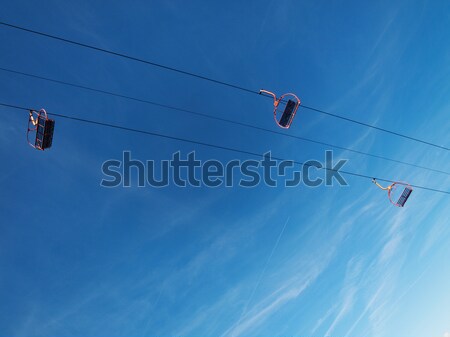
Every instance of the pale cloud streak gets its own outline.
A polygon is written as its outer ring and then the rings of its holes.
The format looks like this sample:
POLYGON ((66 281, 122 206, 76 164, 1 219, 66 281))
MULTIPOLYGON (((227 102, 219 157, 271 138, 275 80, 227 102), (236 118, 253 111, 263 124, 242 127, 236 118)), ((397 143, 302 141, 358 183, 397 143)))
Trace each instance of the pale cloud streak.
POLYGON ((335 328, 341 321, 351 310, 353 306, 356 295, 358 291, 358 284, 361 271, 362 267, 362 262, 360 259, 353 257, 347 264, 347 269, 345 278, 343 286, 341 290, 341 302, 340 309, 338 313, 330 326, 326 332, 324 336, 332 336, 335 328))

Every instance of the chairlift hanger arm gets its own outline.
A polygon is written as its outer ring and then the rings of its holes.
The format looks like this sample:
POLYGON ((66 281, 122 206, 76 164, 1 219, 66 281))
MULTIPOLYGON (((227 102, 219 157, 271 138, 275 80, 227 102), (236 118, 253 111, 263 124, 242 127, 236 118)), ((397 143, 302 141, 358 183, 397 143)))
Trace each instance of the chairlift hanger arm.
POLYGON ((392 185, 388 186, 389 187, 384 187, 379 184, 374 177, 373 179, 372 177, 372 182, 378 187, 383 190, 390 190, 392 187, 392 185))
POLYGON ((277 99, 276 95, 273 93, 269 91, 262 89, 259 92, 259 94, 266 94, 273 97, 274 101, 274 106, 277 107, 279 102, 279 99, 277 99))

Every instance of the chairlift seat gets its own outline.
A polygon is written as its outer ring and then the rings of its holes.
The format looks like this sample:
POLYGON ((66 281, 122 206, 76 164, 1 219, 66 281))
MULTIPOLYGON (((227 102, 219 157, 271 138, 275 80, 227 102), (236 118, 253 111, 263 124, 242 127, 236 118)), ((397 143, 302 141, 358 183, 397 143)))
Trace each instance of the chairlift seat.
POLYGON ((406 186, 402 194, 399 198, 397 202, 397 206, 402 207, 403 207, 412 192, 412 189, 406 186))

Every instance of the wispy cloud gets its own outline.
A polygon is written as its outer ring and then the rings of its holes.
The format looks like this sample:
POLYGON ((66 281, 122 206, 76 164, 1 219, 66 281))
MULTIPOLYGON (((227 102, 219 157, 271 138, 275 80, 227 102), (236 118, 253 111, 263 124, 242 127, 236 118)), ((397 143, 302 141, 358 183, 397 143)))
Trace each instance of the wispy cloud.
MULTIPOLYGON (((350 221, 345 221, 335 232, 331 238, 325 239, 326 235, 322 234, 322 243, 317 245, 317 252, 313 252, 306 256, 301 252, 293 256, 289 260, 284 263, 283 270, 276 271, 283 275, 296 275, 289 278, 284 278, 270 294, 263 297, 256 303, 242 319, 240 323, 227 329, 222 335, 225 336, 232 336, 245 335, 255 331, 272 315, 280 310, 290 302, 298 298, 306 289, 312 285, 323 272, 336 255, 341 243, 345 238, 353 223, 350 221), (299 261, 308 261, 308 263, 299 265, 299 261), (291 271, 286 274, 285 270, 291 271)), ((321 223, 324 217, 318 217, 316 223, 321 223)), ((352 269, 354 273, 360 267, 356 267, 352 269)), ((353 215, 357 217, 359 212, 353 215)))
POLYGON ((362 261, 358 258, 353 257, 347 264, 347 269, 345 278, 343 286, 341 290, 341 302, 340 309, 335 318, 326 332, 324 336, 332 336, 335 328, 345 316, 349 313, 353 306, 355 296, 358 290, 358 284, 359 278, 361 271, 362 265, 362 261))
POLYGON ((309 334, 314 335, 316 332, 323 324, 332 314, 336 309, 338 305, 336 304, 335 304, 326 311, 324 315, 318 319, 316 323, 309 334))
POLYGON ((443 239, 449 232, 450 215, 449 211, 438 218, 438 219, 434 225, 430 229, 425 238, 424 243, 420 252, 421 257, 425 255, 438 241, 443 239))
POLYGON ((301 283, 295 282, 298 285, 292 287, 278 295, 272 294, 269 296, 272 300, 263 302, 270 302, 268 303, 261 303, 257 305, 257 309, 252 311, 250 315, 239 324, 230 330, 226 331, 223 335, 236 336, 240 335, 251 329, 253 329, 258 326, 269 316, 279 309, 284 304, 298 297, 310 284, 317 276, 317 275, 312 274, 301 283))

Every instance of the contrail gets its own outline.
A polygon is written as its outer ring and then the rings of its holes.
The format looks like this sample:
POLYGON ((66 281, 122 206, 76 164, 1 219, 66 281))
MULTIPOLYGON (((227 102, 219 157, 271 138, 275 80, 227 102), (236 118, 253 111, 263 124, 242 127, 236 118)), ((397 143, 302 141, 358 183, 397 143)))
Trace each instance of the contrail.
POLYGON ((233 325, 232 329, 236 326, 238 326, 242 319, 246 315, 247 309, 252 300, 255 293, 264 275, 268 265, 278 245, 287 225, 290 219, 290 217, 288 217, 282 228, 282 229, 268 258, 259 277, 245 306, 238 321, 233 325))

